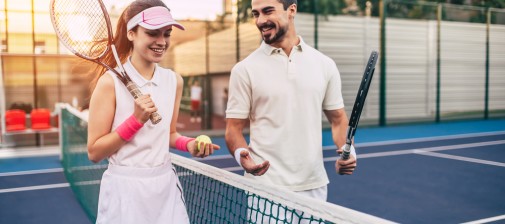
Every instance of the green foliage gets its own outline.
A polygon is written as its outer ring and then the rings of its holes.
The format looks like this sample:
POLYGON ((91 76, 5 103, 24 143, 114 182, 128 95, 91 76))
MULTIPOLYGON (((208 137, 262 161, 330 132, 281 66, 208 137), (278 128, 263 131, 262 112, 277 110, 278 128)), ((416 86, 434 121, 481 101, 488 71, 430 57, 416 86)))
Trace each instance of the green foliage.
POLYGON ((366 2, 369 1, 371 3, 372 7, 372 11, 371 15, 377 17, 379 16, 379 6, 380 0, 357 0, 358 5, 363 11, 366 7, 366 2))
POLYGON ((317 13, 324 15, 333 15, 342 14, 342 8, 346 7, 345 1, 344 0, 299 0, 298 3, 298 12, 314 13, 317 9, 317 13), (317 1, 317 5, 315 5, 316 1, 317 1))
POLYGON ((448 1, 442 0, 423 0, 429 2, 434 2, 447 3, 461 5, 468 5, 483 7, 501 8, 505 8, 505 0, 470 0, 470 3, 468 4, 466 0, 446 0, 448 1))
POLYGON ((419 4, 418 2, 410 1, 392 1, 386 5, 387 15, 390 18, 399 18, 422 19, 428 19, 435 20, 437 15, 437 8, 436 4, 419 4))
MULTIPOLYGON (((387 3, 388 16, 402 18, 427 19, 434 19, 436 15, 433 4, 425 4, 428 3, 444 3, 460 5, 466 5, 484 7, 501 8, 505 8, 505 0, 433 0, 387 0, 388 4, 387 3)), ((353 14, 345 11, 348 6, 345 0, 298 0, 298 12, 312 13, 316 12, 321 15, 326 16, 326 15, 353 14), (314 5, 317 1, 317 7, 314 5)), ((360 12, 364 12, 366 8, 366 3, 370 2, 372 6, 371 15, 376 17, 379 16, 379 5, 381 0, 355 0, 359 8, 360 12)), ((245 21, 251 18, 251 0, 239 0, 239 12, 241 21, 245 21)), ((474 21, 479 21, 482 19, 478 18, 474 21)), ((475 19, 469 19, 472 21, 475 19)))
MULTIPOLYGON (((346 7, 345 0, 298 0, 297 8, 298 12, 313 13, 317 10, 317 13, 323 15, 333 15, 342 14, 342 9, 346 7), (314 3, 317 1, 317 9, 314 3)), ((251 16, 251 0, 239 0, 238 5, 240 16, 240 21, 244 21, 248 20, 251 16)), ((379 1, 375 0, 373 1, 379 1)))
POLYGON ((238 0, 237 7, 238 5, 238 13, 240 21, 244 22, 251 18, 251 0, 238 0))

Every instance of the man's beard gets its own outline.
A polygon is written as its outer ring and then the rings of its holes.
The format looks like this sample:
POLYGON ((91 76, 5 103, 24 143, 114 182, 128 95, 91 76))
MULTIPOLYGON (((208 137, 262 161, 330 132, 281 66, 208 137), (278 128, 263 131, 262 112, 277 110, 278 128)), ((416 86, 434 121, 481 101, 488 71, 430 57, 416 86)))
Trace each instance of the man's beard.
MULTIPOLYGON (((283 27, 280 27, 278 31, 273 35, 273 37, 270 36, 270 38, 265 37, 265 35, 262 35, 263 39, 264 40, 266 44, 270 44, 280 42, 284 37, 286 33, 287 28, 283 27)), ((270 28, 274 28, 276 27, 275 24, 268 22, 266 23, 260 27, 259 26, 260 32, 262 32, 261 30, 265 27, 270 28)))

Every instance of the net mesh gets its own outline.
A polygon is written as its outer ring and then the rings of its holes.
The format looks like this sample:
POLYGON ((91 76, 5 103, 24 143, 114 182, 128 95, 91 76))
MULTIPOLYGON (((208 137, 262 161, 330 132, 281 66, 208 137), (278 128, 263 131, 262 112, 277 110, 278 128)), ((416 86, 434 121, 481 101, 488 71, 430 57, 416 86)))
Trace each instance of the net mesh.
POLYGON ((98 197, 101 177, 107 166, 107 161, 102 161, 101 163, 95 164, 89 161, 87 154, 87 122, 82 118, 75 115, 80 113, 76 111, 72 112, 66 109, 61 109, 60 117, 61 117, 60 127, 62 152, 62 163, 67 181, 69 182, 73 191, 82 207, 93 222, 96 220, 96 213, 98 205, 98 197))
MULTIPOLYGON (((269 186, 261 185, 239 175, 171 153, 172 163, 176 169, 183 189, 186 206, 191 223, 389 223, 385 220, 332 204, 301 196, 294 193, 273 188, 269 186)), ((78 200, 92 221, 95 222, 98 204, 98 197, 101 177, 107 166, 107 160, 97 164, 90 163, 87 156, 87 118, 68 105, 60 105, 61 117, 61 128, 62 162, 66 177, 78 200)))
POLYGON ((54 0, 51 6, 50 13, 53 26, 61 42, 73 53, 77 53, 86 58, 91 59, 96 59, 102 56, 108 48, 109 34, 107 25, 108 23, 99 1, 91 0, 54 0))

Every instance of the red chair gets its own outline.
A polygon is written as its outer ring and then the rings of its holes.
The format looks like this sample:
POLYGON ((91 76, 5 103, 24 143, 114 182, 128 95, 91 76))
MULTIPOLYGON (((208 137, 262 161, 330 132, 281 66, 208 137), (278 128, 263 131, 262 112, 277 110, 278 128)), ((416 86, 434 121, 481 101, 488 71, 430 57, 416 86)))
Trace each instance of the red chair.
POLYGON ((51 117, 51 113, 49 109, 41 108, 37 108, 39 109, 33 109, 30 114, 31 116, 31 128, 34 130, 42 130, 49 129, 52 127, 50 123, 51 117))
POLYGON ((12 131, 16 131, 25 130, 26 128, 26 113, 22 110, 18 109, 15 109, 11 110, 7 110, 5 113, 6 130, 7 132, 12 131))

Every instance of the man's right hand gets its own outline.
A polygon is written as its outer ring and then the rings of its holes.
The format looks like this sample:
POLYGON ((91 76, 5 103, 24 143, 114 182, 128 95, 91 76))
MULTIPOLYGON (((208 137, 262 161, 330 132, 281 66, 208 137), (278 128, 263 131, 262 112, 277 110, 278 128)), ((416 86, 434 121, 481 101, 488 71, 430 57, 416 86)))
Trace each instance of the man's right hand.
POLYGON ((256 164, 247 150, 244 150, 240 152, 240 161, 241 165, 246 172, 256 176, 260 176, 264 174, 269 168, 270 164, 269 165, 269 161, 264 161, 264 162, 260 164, 256 164))

